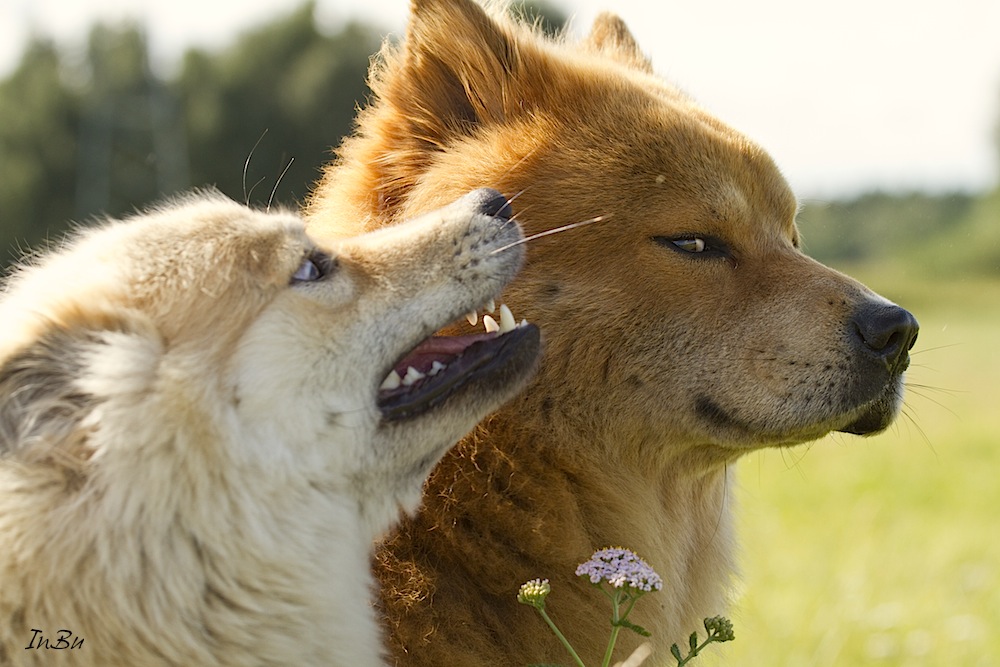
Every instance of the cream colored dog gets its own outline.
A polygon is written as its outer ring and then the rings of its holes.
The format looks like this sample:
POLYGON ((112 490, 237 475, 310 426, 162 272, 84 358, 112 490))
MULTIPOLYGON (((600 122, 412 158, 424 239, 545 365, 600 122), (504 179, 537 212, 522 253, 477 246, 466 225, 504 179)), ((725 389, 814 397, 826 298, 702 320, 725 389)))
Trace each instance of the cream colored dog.
POLYGON ((539 350, 538 328, 503 317, 501 331, 460 337, 431 336, 437 329, 491 299, 515 274, 523 260, 522 235, 499 194, 482 189, 442 209, 395 228, 317 247, 294 214, 254 212, 212 193, 81 234, 72 244, 14 275, 0 306, 0 663, 20 665, 382 665, 380 639, 370 606, 369 544, 404 510, 415 510, 424 478, 450 445, 527 381, 539 350))

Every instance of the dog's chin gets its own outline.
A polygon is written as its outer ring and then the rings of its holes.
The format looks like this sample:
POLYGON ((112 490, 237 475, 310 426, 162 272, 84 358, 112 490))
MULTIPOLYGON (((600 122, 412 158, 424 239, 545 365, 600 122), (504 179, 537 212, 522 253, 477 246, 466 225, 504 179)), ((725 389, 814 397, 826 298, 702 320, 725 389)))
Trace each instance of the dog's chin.
POLYGON ((455 443, 475 427, 477 422, 509 400, 528 383, 537 364, 540 351, 540 331, 535 325, 523 325, 502 335, 483 337, 469 345, 461 356, 450 361, 447 370, 396 390, 380 392, 378 406, 382 416, 377 435, 381 442, 380 446, 389 467, 383 472, 391 477, 395 508, 407 514, 414 514, 419 507, 423 484, 437 463, 455 443))
POLYGON ((389 441, 396 454, 390 458, 399 465, 393 472, 394 501, 397 510, 412 516, 419 509, 424 482, 440 459, 483 418, 500 407, 528 384, 537 366, 541 346, 539 328, 533 325, 525 325, 500 336, 494 336, 471 345, 466 353, 469 357, 460 363, 452 362, 449 376, 440 373, 421 386, 407 387, 408 392, 380 392, 379 406, 383 418, 379 428, 381 437, 389 441))
POLYGON ((852 406, 848 406, 834 414, 817 414, 806 411, 799 412, 790 420, 782 424, 781 420, 743 421, 737 413, 727 410, 707 395, 700 395, 695 402, 696 413, 705 422, 711 424, 720 445, 742 451, 764 447, 787 447, 817 440, 833 432, 839 432, 862 436, 871 436, 885 431, 894 421, 901 412, 903 391, 903 376, 898 376, 885 384, 878 395, 865 401, 863 397, 852 406))
POLYGON ((888 386, 884 394, 862 408, 859 415, 844 427, 835 429, 839 432, 863 436, 870 436, 881 432, 887 429, 899 414, 902 405, 901 394, 901 387, 894 385, 888 386))

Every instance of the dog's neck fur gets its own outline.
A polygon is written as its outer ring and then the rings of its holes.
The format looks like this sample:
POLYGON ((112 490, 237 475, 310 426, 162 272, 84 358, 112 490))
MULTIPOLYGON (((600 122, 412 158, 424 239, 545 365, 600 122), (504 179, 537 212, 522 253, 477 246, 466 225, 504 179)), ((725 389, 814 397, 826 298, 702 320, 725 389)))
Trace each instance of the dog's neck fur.
MULTIPOLYGON (((640 461, 605 455, 625 443, 553 420, 542 420, 524 415, 542 395, 532 389, 486 421, 447 456, 432 476, 420 515, 405 522, 379 551, 376 572, 382 583, 382 604, 394 650, 409 652, 434 665, 434 646, 423 643, 436 632, 445 634, 438 642, 455 638, 450 628, 472 581, 482 584, 481 572, 491 572, 491 596, 496 612, 474 619, 477 637, 462 637, 471 664, 505 664, 511 660, 564 661, 563 647, 548 632, 525 633, 523 624, 534 619, 514 599, 518 586, 529 579, 548 578, 554 592, 548 612, 572 627, 573 643, 583 656, 598 659, 606 646, 608 610, 590 584, 575 576, 575 568, 595 550, 609 546, 625 546, 642 555, 664 579, 664 590, 648 598, 635 608, 633 620, 653 632, 659 647, 682 640, 706 618, 724 609, 726 581, 720 573, 731 571, 731 532, 728 469, 724 464, 708 467, 663 464, 655 469, 640 461)), ((620 639, 624 655, 640 643, 639 637, 625 632, 620 639)))

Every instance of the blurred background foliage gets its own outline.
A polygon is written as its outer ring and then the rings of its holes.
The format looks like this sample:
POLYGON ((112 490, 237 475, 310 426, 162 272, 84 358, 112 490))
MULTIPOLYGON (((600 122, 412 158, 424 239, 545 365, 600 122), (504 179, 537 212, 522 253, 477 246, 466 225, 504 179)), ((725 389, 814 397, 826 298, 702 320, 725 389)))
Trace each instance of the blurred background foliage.
MULTIPOLYGON (((304 199, 331 151, 351 128, 357 106, 365 104, 368 61, 381 42, 378 26, 349 22, 328 34, 319 30, 310 1, 278 20, 245 33, 229 47, 221 51, 189 50, 170 77, 151 69, 147 36, 136 25, 94 26, 85 53, 64 53, 54 44, 39 38, 28 46, 17 69, 0 86, 0 268, 21 252, 59 235, 71 221, 89 222, 99 215, 119 216, 190 187, 215 186, 234 199, 260 205, 274 202, 293 206, 304 199)), ((845 200, 805 202, 800 216, 807 252, 821 260, 850 266, 901 257, 939 275, 1000 274, 1000 197, 995 191, 978 193, 869 192, 845 200)), ((567 16, 546 3, 526 3, 514 9, 529 21, 539 21, 549 33, 559 30, 567 16)))
MULTIPOLYGON (((169 78, 151 69, 147 36, 137 25, 95 25, 84 53, 67 53, 42 38, 28 45, 16 70, 0 84, 0 269, 24 252, 58 236, 71 224, 92 222, 99 216, 120 216, 192 187, 214 186, 232 198, 256 205, 301 203, 341 137, 351 131, 356 109, 365 103, 367 69, 382 40, 380 27, 352 21, 327 34, 317 27, 314 2, 307 2, 278 20, 245 33, 231 46, 221 51, 189 50, 169 78)), ((552 33, 565 23, 565 14, 539 2, 516 6, 519 15, 552 33)))
POLYGON ((272 201, 293 205, 303 199, 341 136, 350 131, 356 107, 365 101, 368 60, 381 44, 380 32, 372 26, 350 22, 331 34, 321 34, 314 19, 314 6, 308 2, 278 21, 244 34, 230 47, 220 52, 188 50, 174 75, 167 79, 150 68, 147 35, 136 25, 97 26, 92 29, 85 54, 63 53, 52 43, 38 39, 28 46, 17 69, 0 84, 0 243, 4 247, 0 263, 7 264, 20 250, 59 236, 71 221, 87 222, 99 215, 119 216, 191 187, 215 186, 234 199, 260 205, 272 201))

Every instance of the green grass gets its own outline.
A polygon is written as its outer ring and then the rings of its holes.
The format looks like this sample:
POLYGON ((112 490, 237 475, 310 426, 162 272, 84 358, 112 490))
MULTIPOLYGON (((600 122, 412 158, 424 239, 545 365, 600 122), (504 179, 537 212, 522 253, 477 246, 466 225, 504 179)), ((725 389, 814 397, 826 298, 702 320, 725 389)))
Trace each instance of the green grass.
POLYGON ((1000 665, 1000 394, 1000 279, 951 282, 922 281, 898 267, 870 275, 853 271, 876 289, 911 309, 923 325, 908 380, 905 415, 885 434, 865 439, 844 435, 832 436, 806 447, 750 455, 738 467, 738 519, 743 573, 738 594, 728 613, 735 626, 736 641, 705 655, 703 665, 827 666, 832 665, 963 666, 1000 665))

